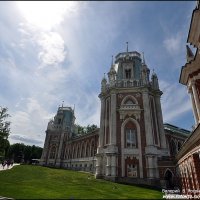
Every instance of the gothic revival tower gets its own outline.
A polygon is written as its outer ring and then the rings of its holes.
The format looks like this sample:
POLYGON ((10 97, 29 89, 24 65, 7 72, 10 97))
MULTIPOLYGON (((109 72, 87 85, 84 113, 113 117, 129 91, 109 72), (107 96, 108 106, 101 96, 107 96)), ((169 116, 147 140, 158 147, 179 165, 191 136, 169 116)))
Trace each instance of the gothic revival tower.
POLYGON ((101 103, 100 131, 99 136, 99 145, 97 150, 96 175, 97 179, 103 177, 108 179, 115 180, 116 177, 121 178, 128 177, 140 179, 159 179, 158 158, 169 154, 166 148, 166 141, 164 133, 163 121, 160 100, 162 93, 159 88, 157 75, 153 73, 149 81, 150 71, 141 55, 137 51, 129 52, 127 47, 127 52, 119 53, 115 58, 115 62, 111 64, 110 70, 108 73, 108 81, 104 75, 101 84, 101 92, 99 96, 101 103))
POLYGON ((74 110, 71 109, 71 107, 63 107, 63 106, 58 108, 57 114, 55 115, 54 120, 51 120, 48 124, 46 132, 46 136, 43 150, 40 163, 42 165, 50 165, 58 167, 60 167, 62 163, 61 162, 63 158, 63 151, 65 144, 64 144, 68 138, 71 138, 74 130, 74 120, 75 122, 74 110))

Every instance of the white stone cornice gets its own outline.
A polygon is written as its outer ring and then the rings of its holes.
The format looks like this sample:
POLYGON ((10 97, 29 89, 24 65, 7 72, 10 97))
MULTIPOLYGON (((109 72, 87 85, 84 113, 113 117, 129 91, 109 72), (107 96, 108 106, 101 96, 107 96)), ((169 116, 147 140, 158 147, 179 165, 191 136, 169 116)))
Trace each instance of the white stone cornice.
POLYGON ((196 47, 198 47, 199 43, 200 27, 199 29, 200 25, 199 23, 200 19, 200 11, 199 9, 195 9, 193 12, 193 13, 191 21, 189 33, 188 38, 188 42, 196 47))
MULTIPOLYGON (((199 65, 200 67, 200 56, 198 52, 197 55, 195 58, 196 59, 190 62, 191 63, 186 63, 184 67, 183 67, 181 71, 180 82, 181 83, 185 85, 187 85, 189 80, 189 75, 199 70, 200 69, 199 65)), ((199 77, 200 73, 199 72, 197 76, 194 77, 199 77)))

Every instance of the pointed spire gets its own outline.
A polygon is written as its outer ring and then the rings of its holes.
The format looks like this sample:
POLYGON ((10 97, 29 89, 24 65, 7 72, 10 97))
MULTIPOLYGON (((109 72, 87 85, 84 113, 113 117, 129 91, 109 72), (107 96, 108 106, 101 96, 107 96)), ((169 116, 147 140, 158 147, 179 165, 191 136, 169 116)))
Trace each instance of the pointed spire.
POLYGON ((142 57, 143 55, 142 59, 142 63, 145 65, 146 65, 144 56, 144 52, 142 52, 142 57))
POLYGON ((113 56, 112 54, 111 67, 113 64, 113 56))
POLYGON ((128 42, 126 42, 127 46, 127 53, 128 51, 128 42))
POLYGON ((189 62, 194 59, 194 55, 192 51, 188 45, 186 45, 187 55, 187 62, 189 62))

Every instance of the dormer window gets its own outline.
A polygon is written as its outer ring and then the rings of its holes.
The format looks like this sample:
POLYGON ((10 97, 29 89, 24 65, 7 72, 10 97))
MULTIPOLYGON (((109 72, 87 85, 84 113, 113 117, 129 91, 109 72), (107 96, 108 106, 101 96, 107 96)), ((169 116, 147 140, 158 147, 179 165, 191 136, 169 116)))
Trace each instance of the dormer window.
POLYGON ((131 69, 126 69, 125 71, 125 75, 126 79, 130 79, 131 77, 131 69))

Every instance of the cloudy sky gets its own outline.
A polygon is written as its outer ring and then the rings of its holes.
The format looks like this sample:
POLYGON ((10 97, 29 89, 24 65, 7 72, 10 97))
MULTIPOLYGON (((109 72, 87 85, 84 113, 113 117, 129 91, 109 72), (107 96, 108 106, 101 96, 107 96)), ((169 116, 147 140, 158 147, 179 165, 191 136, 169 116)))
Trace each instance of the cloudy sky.
POLYGON ((64 101, 65 106, 75 106, 76 122, 81 125, 95 124, 99 125, 100 111, 100 101, 98 97, 100 90, 100 83, 104 73, 108 72, 111 62, 111 56, 126 51, 126 41, 129 41, 129 51, 144 52, 146 62, 149 68, 157 73, 163 94, 161 99, 163 112, 164 122, 173 124, 180 127, 191 130, 194 121, 190 99, 185 86, 179 84, 179 78, 181 67, 186 63, 186 43, 192 12, 195 7, 196 1, 171 2, 136 2, 132 1, 124 2, 88 2, 68 2, 4 2, 0 1, 0 89, 0 105, 9 109, 11 125, 10 143, 22 142, 27 144, 43 146, 47 123, 55 114, 59 105, 64 101))

